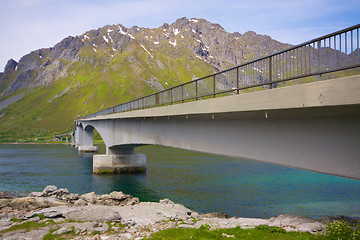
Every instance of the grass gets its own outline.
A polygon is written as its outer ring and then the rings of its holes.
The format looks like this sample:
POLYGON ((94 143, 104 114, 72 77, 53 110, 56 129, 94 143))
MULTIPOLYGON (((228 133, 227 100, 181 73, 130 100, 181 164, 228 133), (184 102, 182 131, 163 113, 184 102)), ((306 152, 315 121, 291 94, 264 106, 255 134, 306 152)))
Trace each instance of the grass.
POLYGON ((48 220, 44 222, 36 222, 30 221, 26 222, 10 227, 10 228, 3 231, 0 233, 5 233, 13 231, 22 230, 29 231, 42 228, 46 226, 53 225, 56 223, 52 220, 48 220))
POLYGON ((203 226, 198 229, 187 229, 177 228, 160 231, 151 235, 151 237, 146 239, 158 240, 171 239, 181 240, 184 239, 202 239, 206 240, 217 239, 236 239, 257 240, 261 239, 288 240, 300 240, 325 239, 329 239, 328 237, 323 235, 299 232, 286 232, 284 229, 276 227, 270 227, 265 225, 261 225, 252 229, 243 229, 240 227, 224 229, 210 230, 208 226, 203 226))

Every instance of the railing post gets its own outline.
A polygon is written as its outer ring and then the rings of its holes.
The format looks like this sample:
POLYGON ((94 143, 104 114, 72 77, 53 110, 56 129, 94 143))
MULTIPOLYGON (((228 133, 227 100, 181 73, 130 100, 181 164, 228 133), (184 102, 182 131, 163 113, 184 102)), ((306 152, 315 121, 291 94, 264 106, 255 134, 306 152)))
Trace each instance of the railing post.
POLYGON ((213 75, 213 96, 215 99, 216 93, 216 89, 215 80, 215 76, 217 75, 213 75))
POLYGON ((269 83, 269 88, 272 89, 272 80, 273 82, 272 76, 273 78, 272 69, 272 58, 270 55, 269 60, 269 81, 270 85, 269 83))
POLYGON ((195 88, 196 86, 196 97, 195 95, 196 102, 198 99, 198 81, 195 81, 195 86, 196 84, 195 88))
POLYGON ((319 73, 318 77, 318 81, 321 81, 322 76, 321 75, 321 41, 320 39, 317 43, 318 47, 318 73, 319 73))
POLYGON ((239 67, 237 67, 236 70, 237 70, 236 73, 237 87, 237 94, 239 94, 240 83, 239 82, 239 67))
POLYGON ((170 104, 172 105, 173 104, 173 100, 172 96, 173 88, 171 88, 170 91, 170 104))
POLYGON ((182 96, 181 101, 182 99, 182 103, 184 103, 184 85, 182 85, 181 88, 182 96))

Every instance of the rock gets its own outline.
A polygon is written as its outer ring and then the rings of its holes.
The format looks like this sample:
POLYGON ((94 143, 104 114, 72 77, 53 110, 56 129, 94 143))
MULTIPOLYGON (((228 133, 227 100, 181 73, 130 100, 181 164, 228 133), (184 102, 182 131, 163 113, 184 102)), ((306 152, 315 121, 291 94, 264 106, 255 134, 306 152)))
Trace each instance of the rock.
POLYGON ((27 196, 30 197, 44 197, 44 193, 42 192, 32 192, 27 196))
POLYGON ((106 200, 110 199, 110 195, 108 194, 104 194, 100 196, 99 199, 102 200, 106 200))
POLYGON ((122 201, 126 199, 132 197, 129 195, 125 194, 122 192, 120 192, 114 191, 110 193, 109 196, 110 198, 115 200, 122 201))
POLYGON ((7 63, 5 67, 4 72, 10 71, 11 70, 15 70, 17 65, 19 64, 15 61, 16 60, 10 59, 7 63))
POLYGON ((62 195, 62 199, 67 201, 69 202, 73 202, 79 199, 79 196, 80 195, 71 193, 63 196, 62 195))
POLYGON ((98 195, 95 194, 95 192, 91 192, 89 193, 88 193, 81 195, 81 199, 82 199, 89 203, 93 203, 92 204, 96 203, 99 199, 98 195))
POLYGON ((130 198, 126 199, 125 203, 123 204, 128 205, 134 205, 140 202, 138 198, 136 197, 132 198, 130 198))
POLYGON ((126 239, 132 239, 133 238, 131 234, 129 233, 122 233, 124 234, 120 234, 119 237, 126 239))
POLYGON ((176 204, 170 200, 166 198, 164 199, 159 201, 160 204, 176 204))
POLYGON ((91 205, 93 204, 81 207, 74 207, 70 209, 72 210, 65 213, 66 212, 63 212, 63 216, 67 219, 71 219, 75 221, 98 221, 102 222, 107 221, 120 221, 121 217, 117 209, 116 210, 112 207, 99 205, 91 205))
POLYGON ((57 211, 48 211, 50 212, 45 212, 44 215, 46 218, 56 218, 63 217, 62 213, 57 211))
POLYGON ((58 198, 62 197, 64 195, 69 194, 69 193, 68 189, 64 188, 59 188, 61 189, 56 190, 51 193, 51 195, 54 195, 58 198))
POLYGON ((62 227, 61 228, 54 232, 52 233, 55 235, 60 235, 66 233, 68 233, 72 231, 73 230, 68 228, 62 227))
POLYGON ((67 205, 67 203, 58 199, 49 197, 50 198, 36 197, 23 197, 25 198, 20 198, 14 199, 10 202, 9 206, 14 209, 25 209, 34 210, 40 208, 45 208, 55 206, 67 205))
POLYGON ((74 203, 75 206, 83 206, 87 205, 87 202, 84 200, 80 198, 81 199, 79 199, 76 201, 74 203))
POLYGON ((312 218, 296 216, 292 215, 281 215, 274 217, 270 218, 270 226, 274 226, 281 227, 288 231, 293 231, 312 232, 317 232, 321 231, 326 227, 323 223, 316 221, 312 218))
POLYGON ((41 220, 39 216, 36 216, 31 218, 27 220, 25 221, 27 222, 39 222, 41 220))
POLYGON ((229 217, 228 215, 224 213, 214 212, 212 213, 201 214, 201 217, 210 218, 223 218, 228 219, 229 217))
POLYGON ((9 199, 0 199, 0 209, 3 208, 8 207, 9 206, 11 201, 13 200, 9 199))
POLYGON ((57 187, 54 185, 48 185, 43 191, 44 196, 48 196, 52 194, 53 192, 57 190, 57 187))
POLYGON ((181 224, 177 226, 180 228, 195 228, 195 226, 194 225, 186 224, 181 224))
POLYGON ((92 240, 102 240, 102 239, 99 234, 97 234, 90 239, 92 240))

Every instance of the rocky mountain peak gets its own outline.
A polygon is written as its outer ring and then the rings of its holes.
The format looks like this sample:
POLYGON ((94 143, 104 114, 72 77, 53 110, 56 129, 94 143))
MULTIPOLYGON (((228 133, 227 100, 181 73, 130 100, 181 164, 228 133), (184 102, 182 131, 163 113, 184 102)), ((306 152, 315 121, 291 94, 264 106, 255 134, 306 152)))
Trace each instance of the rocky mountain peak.
POLYGON ((18 64, 15 60, 11 59, 7 62, 7 63, 5 67, 4 72, 9 72, 7 71, 15 70, 18 64))
POLYGON ((151 29, 135 26, 128 28, 120 24, 104 26, 74 37, 70 36, 64 39, 51 48, 36 50, 22 57, 18 63, 11 59, 6 66, 5 73, 1 75, 0 79, 14 79, 7 89, 1 92, 7 96, 20 88, 31 88, 46 85, 58 79, 69 75, 69 67, 77 63, 94 64, 107 70, 107 66, 124 52, 131 49, 145 53, 150 63, 155 57, 158 68, 165 66, 161 59, 157 59, 157 54, 171 56, 172 59, 182 58, 190 53, 190 58, 207 65, 212 68, 214 72, 228 68, 283 49, 289 46, 278 42, 267 36, 260 35, 250 31, 244 34, 237 33, 228 33, 223 27, 216 23, 212 23, 204 19, 190 18, 183 17, 178 19, 172 24, 165 23, 160 27, 151 29), (7 70, 17 70, 14 77, 5 76, 7 70))

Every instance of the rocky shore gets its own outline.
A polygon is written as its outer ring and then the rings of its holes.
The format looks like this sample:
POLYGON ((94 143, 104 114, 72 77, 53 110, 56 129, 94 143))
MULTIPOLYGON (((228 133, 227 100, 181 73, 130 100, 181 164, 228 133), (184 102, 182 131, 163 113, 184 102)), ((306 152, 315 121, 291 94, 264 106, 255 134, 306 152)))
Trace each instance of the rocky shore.
POLYGON ((324 230, 325 226, 322 222, 309 218, 286 215, 282 215, 268 219, 243 218, 235 217, 230 218, 224 214, 214 213, 200 214, 191 210, 180 204, 175 203, 168 199, 164 199, 157 202, 140 202, 138 198, 116 191, 102 195, 98 195, 93 192, 81 195, 70 193, 67 189, 49 185, 41 192, 32 192, 26 197, 14 198, 7 194, 0 194, 0 238, 9 240, 16 239, 41 239, 46 235, 57 235, 74 239, 141 239, 148 236, 157 231, 170 228, 198 228, 203 225, 208 224, 212 229, 221 228, 229 228, 239 226, 247 228, 263 224, 273 226, 281 227, 289 231, 297 231, 320 232, 324 230), (33 227, 24 229, 25 224, 33 227))

